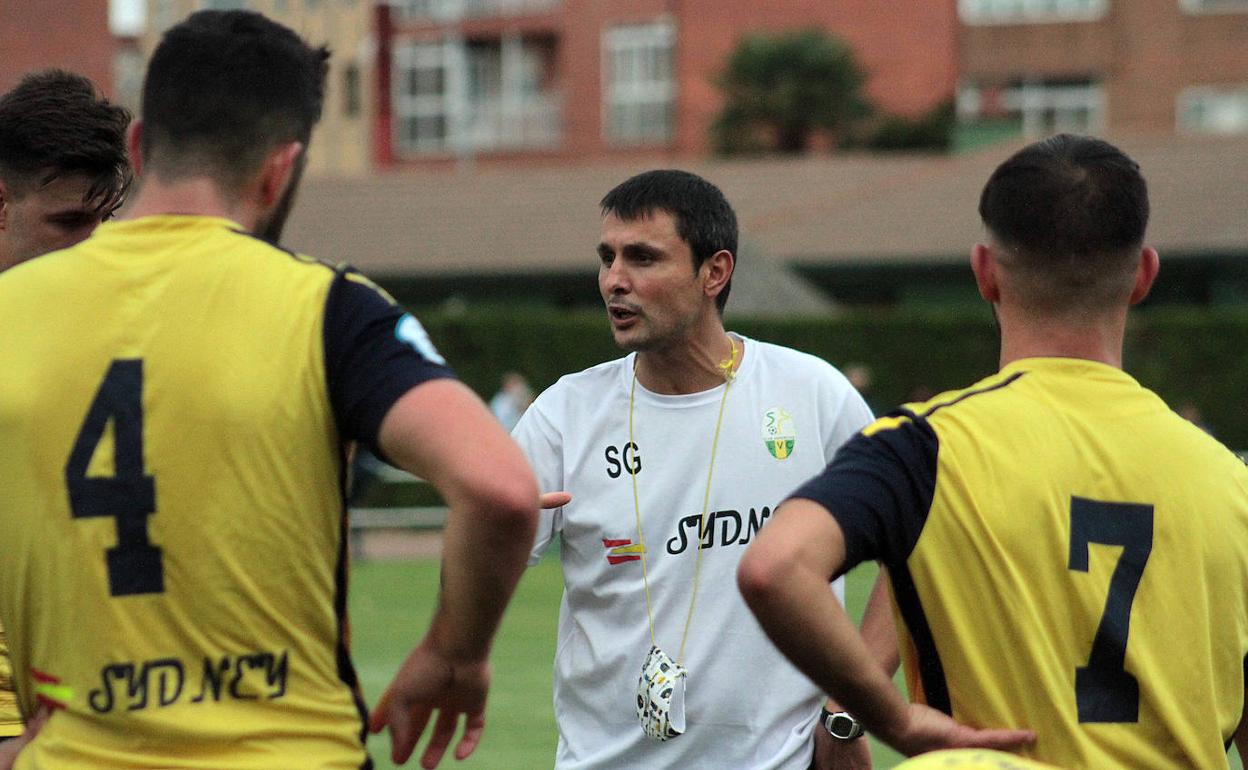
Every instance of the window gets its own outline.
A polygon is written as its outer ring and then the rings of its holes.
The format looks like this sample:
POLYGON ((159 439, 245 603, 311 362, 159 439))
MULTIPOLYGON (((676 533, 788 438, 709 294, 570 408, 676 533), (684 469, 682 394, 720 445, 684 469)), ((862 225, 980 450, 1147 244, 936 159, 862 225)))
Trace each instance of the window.
POLYGON ((396 128, 396 145, 400 150, 412 152, 426 152, 446 149, 449 123, 448 96, 448 47, 441 42, 428 43, 411 43, 398 47, 395 52, 396 78, 394 79, 396 128))
POLYGON ((1179 95, 1176 109, 1178 129, 1183 132, 1213 134, 1239 134, 1248 133, 1248 84, 1236 87, 1195 87, 1184 89, 1179 95))
POLYGON ((1023 81, 999 86, 967 85, 959 89, 957 104, 959 121, 963 126, 979 124, 1014 124, 1023 135, 1033 137, 1063 132, 1080 133, 1097 133, 1102 130, 1106 111, 1104 90, 1100 83, 1090 79, 1069 81, 1023 81))
POLYGON ((348 117, 357 117, 361 112, 362 106, 361 83, 361 72, 358 64, 349 63, 343 71, 343 106, 344 114, 348 117))
POLYGON ((113 71, 114 87, 118 103, 135 112, 140 105, 143 80, 145 68, 145 60, 141 51, 136 48, 118 47, 113 56, 113 71))
POLYGON ((412 21, 453 21, 458 19, 463 15, 462 0, 392 0, 392 5, 397 11, 401 19, 412 21))
POLYGON ((1099 19, 1106 13, 1108 2, 1104 0, 959 0, 958 6, 961 19, 968 24, 1001 24, 1088 21, 1099 19))
POLYGON ((1248 13, 1248 0, 1180 0, 1180 5, 1184 11, 1194 14, 1211 13, 1248 13))
POLYGON ((607 31, 604 40, 604 132, 608 140, 615 144, 628 145, 664 143, 671 139, 673 132, 673 106, 675 91, 673 80, 673 54, 674 30, 671 22, 661 21, 650 24, 622 26, 607 31))
POLYGON ((203 9, 208 10, 226 11, 237 10, 247 10, 247 0, 203 0, 203 9))

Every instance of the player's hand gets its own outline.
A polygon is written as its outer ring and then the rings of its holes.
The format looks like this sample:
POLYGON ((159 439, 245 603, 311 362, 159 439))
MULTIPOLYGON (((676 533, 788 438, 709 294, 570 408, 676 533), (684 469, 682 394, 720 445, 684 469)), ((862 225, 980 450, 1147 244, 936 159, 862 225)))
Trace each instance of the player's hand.
POLYGON ((865 736, 849 741, 836 740, 820 725, 815 726, 815 749, 812 770, 871 770, 872 766, 869 744, 865 736))
POLYGON ((390 732, 392 761, 401 765, 408 760, 435 711, 437 715, 430 741, 421 758, 421 767, 430 770, 438 765, 455 735, 462 714, 465 720, 463 733, 453 753, 458 761, 470 756, 479 743, 485 726, 485 706, 490 677, 488 662, 454 663, 446 659, 427 641, 413 650, 370 715, 369 732, 378 733, 388 725, 390 732))
POLYGON ((571 501, 572 495, 565 491, 552 492, 544 493, 539 496, 539 507, 543 509, 549 509, 561 507, 571 501))
POLYGON ((1035 742, 1035 733, 1029 730, 1007 729, 979 729, 960 724, 942 712, 921 704, 911 704, 907 707, 905 724, 895 735, 882 736, 888 743, 907 756, 911 756, 939 749, 980 748, 1009 751, 1035 742))
POLYGON ((19 736, 6 741, 0 744, 0 770, 9 770, 13 767, 20 752, 40 731, 49 719, 52 712, 50 708, 41 704, 35 714, 27 723, 23 733, 19 736))

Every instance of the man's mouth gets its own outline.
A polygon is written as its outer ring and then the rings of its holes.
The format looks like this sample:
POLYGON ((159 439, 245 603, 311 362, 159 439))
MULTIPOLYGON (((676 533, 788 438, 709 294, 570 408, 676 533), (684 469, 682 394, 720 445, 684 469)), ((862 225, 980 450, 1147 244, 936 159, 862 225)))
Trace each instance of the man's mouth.
POLYGON ((614 325, 619 326, 629 324, 640 315, 637 311, 628 307, 620 305, 610 305, 608 308, 608 314, 614 325))

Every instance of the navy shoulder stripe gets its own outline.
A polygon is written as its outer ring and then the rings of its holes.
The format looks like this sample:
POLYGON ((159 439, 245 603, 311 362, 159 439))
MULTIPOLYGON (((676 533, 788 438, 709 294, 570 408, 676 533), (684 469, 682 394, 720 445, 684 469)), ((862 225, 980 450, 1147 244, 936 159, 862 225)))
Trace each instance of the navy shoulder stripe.
MULTIPOLYGON (((1003 381, 981 388, 971 390, 964 392, 952 400, 947 402, 933 405, 920 415, 909 414, 916 417, 927 418, 937 411, 952 406, 972 397, 1004 388, 1021 378, 1026 372, 1020 372, 1014 373, 1003 381)), ((902 412, 909 412, 903 408, 902 412)))

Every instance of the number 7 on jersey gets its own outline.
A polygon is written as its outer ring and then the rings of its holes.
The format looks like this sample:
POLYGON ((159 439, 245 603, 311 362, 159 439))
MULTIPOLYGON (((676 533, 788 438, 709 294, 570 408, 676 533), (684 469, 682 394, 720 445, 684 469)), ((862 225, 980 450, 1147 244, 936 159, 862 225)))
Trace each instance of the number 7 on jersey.
POLYGON ((1089 545, 1093 543, 1123 547, 1122 551, 1111 577, 1104 611, 1095 635, 1087 666, 1076 668, 1076 702, 1079 723, 1138 722, 1139 686, 1135 677, 1125 669, 1125 658, 1130 626, 1131 608, 1153 545, 1153 505, 1099 501, 1072 496, 1070 543, 1068 569, 1083 572, 1089 571, 1089 545))

